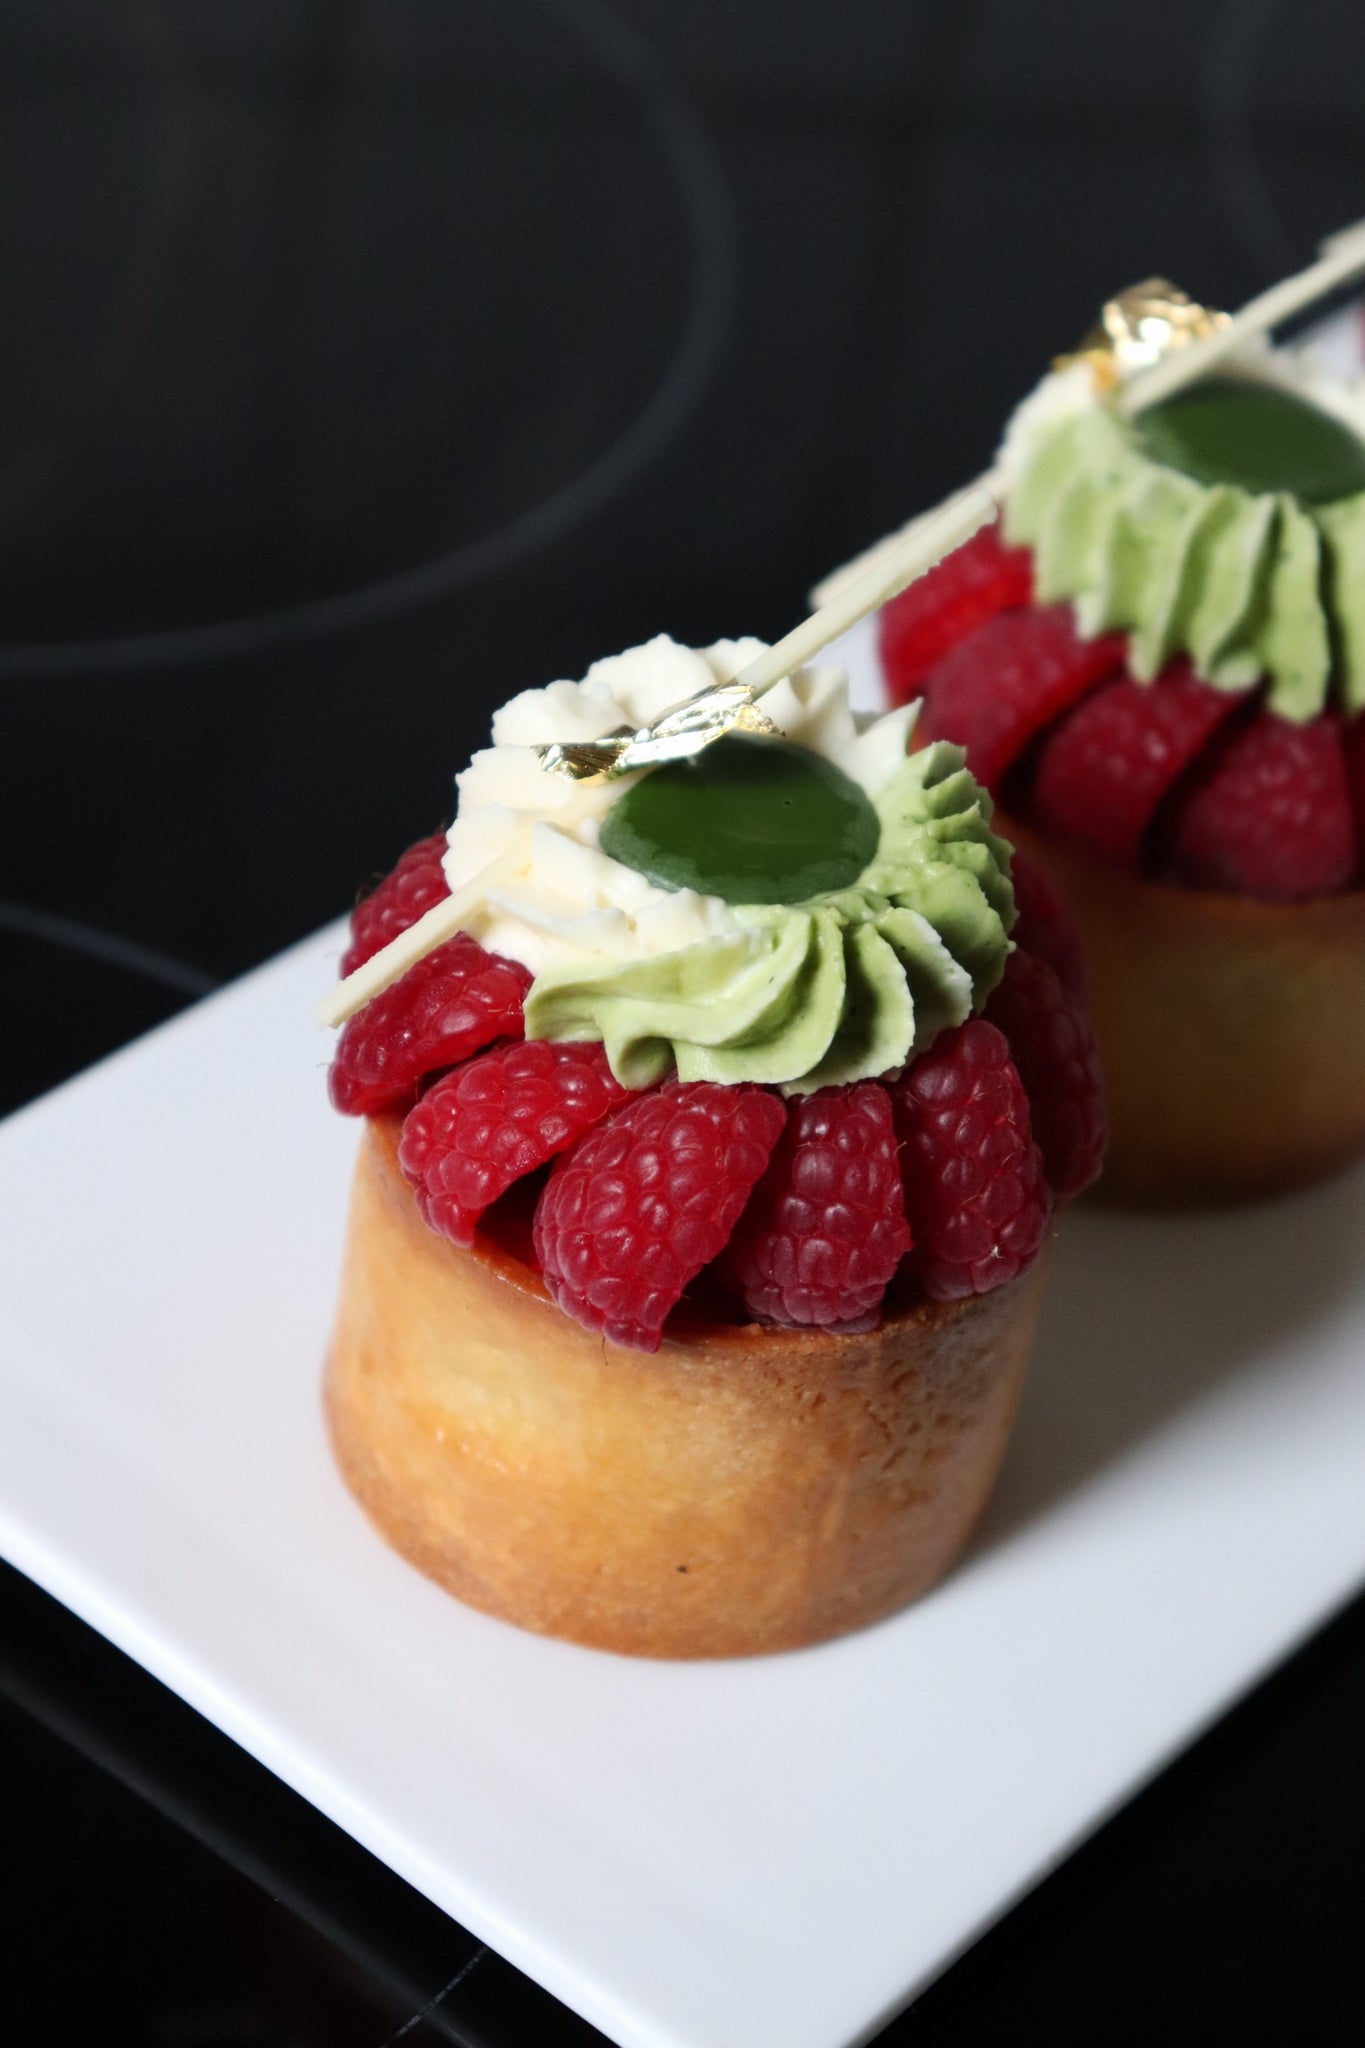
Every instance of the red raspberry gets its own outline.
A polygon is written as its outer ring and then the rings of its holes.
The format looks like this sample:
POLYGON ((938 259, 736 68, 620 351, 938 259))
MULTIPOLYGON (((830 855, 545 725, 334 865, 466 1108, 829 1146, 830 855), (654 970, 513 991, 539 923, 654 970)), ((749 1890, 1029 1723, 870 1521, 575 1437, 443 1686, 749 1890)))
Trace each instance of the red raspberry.
POLYGON ((468 1061, 434 1085, 408 1113, 398 1153, 402 1169, 417 1191, 417 1202, 427 1223, 459 1245, 470 1245, 481 1214, 517 1180, 541 1166, 589 1130, 627 1093, 614 1079, 601 1044, 533 1041, 497 1046, 468 1061))
POLYGON ((1267 711, 1260 711, 1216 749, 1207 773, 1180 800, 1175 818, 1171 866, 1175 878, 1192 886, 1237 892, 1269 900, 1291 900, 1340 890, 1352 880, 1357 866, 1356 833, 1338 718, 1332 712, 1300 725, 1267 711))
POLYGON ((424 1075, 462 1061, 497 1037, 521 1037, 523 1029, 522 1003, 532 978, 521 965, 488 953, 470 937, 461 933, 414 964, 396 983, 373 999, 344 1026, 328 1078, 332 1105, 344 1114, 371 1114, 406 1101, 424 1075))
POLYGON ((533 1237, 548 1291, 561 1309, 591 1330, 602 1330, 613 1342, 647 1351, 657 1350, 665 1320, 694 1276, 722 1251, 785 1126, 785 1111, 779 1097, 757 1086, 700 1083, 673 1084, 633 1097, 558 1159, 537 1208, 533 1237))
POLYGON ((1365 847, 1365 713, 1358 713, 1343 725, 1342 736, 1348 781, 1353 803, 1358 849, 1365 847))
POLYGON ((1018 949, 1009 957, 1004 977, 990 998, 985 1016, 1003 1033, 1028 1098, 1031 1126, 1055 1196, 1072 1198, 1095 1180, 1102 1166, 1108 1135, 1102 1075, 1097 1047, 1086 1012, 1071 996, 1048 961, 1018 949))
POLYGON ((1123 666, 1125 641, 1113 633, 1086 640, 1078 636, 1068 604, 1018 610, 993 618, 947 655, 928 678, 918 735, 922 740, 945 738, 965 746, 971 770, 990 790, 998 792, 1003 776, 1028 741, 1099 682, 1123 666))
POLYGON ((1011 934, 1016 947, 1048 962, 1074 1000, 1084 1005, 1089 985, 1084 948, 1078 924, 1050 874, 1038 863, 1016 848, 1011 857, 1011 878, 1014 890, 1016 918, 1011 934))
POLYGON ((1105 857, 1136 867, 1142 853, 1144 837, 1160 802, 1242 700, 1197 679, 1188 660, 1181 658, 1150 684, 1125 676, 1101 688, 1064 718, 1042 747, 1032 788, 1031 811, 1036 824, 1105 857))
POLYGON ((377 888, 357 904, 351 919, 351 942, 341 961, 341 975, 348 975, 415 922, 426 910, 449 893, 441 862, 447 843, 445 833, 435 834, 412 845, 377 888))
POLYGON ((726 1257, 752 1315, 771 1322, 861 1331, 875 1327, 883 1294, 910 1244, 890 1099, 883 1086, 871 1082, 823 1089, 794 1102, 776 1149, 731 1239, 726 1257))
POLYGON ((879 617, 879 646, 890 700, 897 705, 914 696, 936 664, 952 649, 1001 611, 1029 603, 1032 592, 1032 560, 1028 549, 1004 547, 997 523, 979 532, 885 606, 879 617))
POLYGON ((1028 1266, 1038 1251, 1052 1205, 1039 1150, 1032 1138, 1027 1097, 1002 1033, 980 1018, 941 1034, 891 1089, 902 1158, 907 1214, 914 1247, 907 1262, 930 1300, 947 1300, 987 1292, 1012 1280, 1028 1266))

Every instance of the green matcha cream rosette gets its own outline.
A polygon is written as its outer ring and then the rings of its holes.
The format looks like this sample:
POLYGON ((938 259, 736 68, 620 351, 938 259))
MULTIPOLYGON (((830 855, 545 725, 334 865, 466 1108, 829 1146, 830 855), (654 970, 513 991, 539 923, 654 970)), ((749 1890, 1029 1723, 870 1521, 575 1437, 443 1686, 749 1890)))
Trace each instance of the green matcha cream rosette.
MULTIPOLYGON (((524 1006, 527 1038, 602 1041, 615 1077, 632 1090, 653 1086, 674 1069, 680 1081, 757 1082, 795 1094, 880 1076, 904 1066, 942 1031, 981 1009, 1004 972, 1014 911, 1007 844, 991 830, 991 802, 950 742, 906 754, 911 712, 862 721, 850 713, 842 672, 811 669, 782 684, 764 701, 781 737, 729 733, 696 756, 594 789, 557 781, 537 769, 510 735, 585 737, 598 671, 635 716, 645 716, 701 657, 661 640, 593 670, 583 685, 560 685, 513 701, 495 722, 494 745, 460 778, 460 815, 452 831, 446 869, 453 888, 522 835, 526 865, 471 912, 468 929, 489 949, 520 960, 535 976, 524 1006)), ((725 674, 745 649, 712 650, 712 674, 725 674)))
POLYGON ((1095 383, 1085 360, 1047 379, 1015 415, 1003 448, 1006 537, 1032 549, 1036 601, 1071 600, 1082 635, 1127 631, 1129 672, 1149 681, 1177 654, 1188 654, 1200 679, 1238 692, 1264 678, 1268 708, 1294 722, 1313 718, 1332 700, 1349 713, 1365 708, 1365 398, 1307 365, 1263 349, 1130 419, 1095 383))

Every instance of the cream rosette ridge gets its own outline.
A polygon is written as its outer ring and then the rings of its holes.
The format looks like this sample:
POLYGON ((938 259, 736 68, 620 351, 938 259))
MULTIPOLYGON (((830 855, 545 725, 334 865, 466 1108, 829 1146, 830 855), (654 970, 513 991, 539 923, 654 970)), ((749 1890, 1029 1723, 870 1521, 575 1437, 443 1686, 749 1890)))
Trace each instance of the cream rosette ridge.
POLYGON ((663 638, 593 665, 581 683, 560 682, 519 695, 495 715, 492 744, 457 779, 459 806, 444 864, 452 893, 465 891, 491 866, 499 879, 465 908, 462 925, 489 950, 520 961, 535 977, 525 1005, 528 1037, 602 1040, 617 1078, 630 1087, 650 1086, 675 1068, 681 1080, 760 1081, 796 1093, 892 1071, 984 1002, 1003 970, 1014 909, 1006 844, 990 831, 990 801, 964 766, 961 750, 941 743, 907 756, 914 706, 868 720, 850 711, 845 675, 833 666, 806 667, 768 692, 763 708, 782 736, 829 761, 864 792, 878 818, 878 852, 854 885, 798 903, 741 905, 686 889, 667 889, 600 850, 602 820, 637 777, 587 785, 549 775, 532 749, 548 740, 577 741, 648 723, 662 708, 733 674, 762 649, 758 641, 724 642, 698 653, 663 638))
MULTIPOLYGON (((1188 653, 1198 675, 1216 687, 1238 691, 1266 675, 1270 708, 1293 721, 1314 718, 1325 706, 1335 677, 1347 712, 1365 708, 1365 493, 1308 505, 1286 490, 1254 492, 1231 484, 1204 484, 1153 457, 1113 391, 1099 387, 1084 359, 1047 376, 1017 410, 1007 429, 998 464, 1007 540, 1032 547, 1037 601, 1071 600, 1079 631, 1087 638, 1111 629, 1129 632, 1129 670, 1150 681, 1175 654, 1188 653)), ((1326 375, 1304 357, 1253 343, 1225 362, 1224 378, 1282 392, 1335 419, 1365 443, 1365 392, 1326 375)))

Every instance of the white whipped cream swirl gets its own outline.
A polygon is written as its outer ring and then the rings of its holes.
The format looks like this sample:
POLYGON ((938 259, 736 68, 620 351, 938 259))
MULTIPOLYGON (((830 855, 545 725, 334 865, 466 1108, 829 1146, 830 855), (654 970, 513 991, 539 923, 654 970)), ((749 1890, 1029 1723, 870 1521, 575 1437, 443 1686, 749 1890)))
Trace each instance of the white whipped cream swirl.
MULTIPOLYGON (((442 865, 452 893, 461 891, 494 862, 498 877, 470 906, 462 925, 489 950, 522 963, 534 975, 575 962, 641 959, 735 933, 743 927, 724 901, 688 890, 667 890, 601 852, 598 841, 602 818, 635 777, 589 787, 546 772, 532 749, 540 743, 597 739, 624 725, 635 729, 714 682, 729 680, 763 649, 759 640, 722 641, 699 652, 662 637, 595 663, 580 682, 562 681, 521 693, 494 714, 491 747, 478 752, 457 779, 458 807, 442 865)), ((874 798, 903 764, 916 707, 908 706, 871 720, 850 711, 846 674, 834 666, 813 666, 776 685, 763 699, 763 710, 785 736, 832 762, 874 798)))

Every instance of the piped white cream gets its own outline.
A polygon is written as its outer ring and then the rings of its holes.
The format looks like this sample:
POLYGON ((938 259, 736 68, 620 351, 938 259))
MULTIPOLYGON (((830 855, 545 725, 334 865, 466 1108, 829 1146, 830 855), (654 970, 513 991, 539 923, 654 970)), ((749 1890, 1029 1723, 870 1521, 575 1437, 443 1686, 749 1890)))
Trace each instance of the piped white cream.
MULTIPOLYGON (((468 912, 464 927, 490 950, 518 961, 535 974, 573 963, 651 957, 741 930, 740 921, 726 902, 688 890, 668 891, 598 850, 601 821, 631 779, 589 786, 547 773, 532 750, 539 743, 599 738, 621 726, 640 727, 675 703, 735 674, 763 648, 758 640, 723 641, 701 652, 661 637, 593 664, 581 682, 561 681, 519 694, 494 715, 491 747, 479 752, 457 778, 458 808, 443 863, 451 893, 461 890, 529 830, 526 854, 468 912)), ((906 706, 869 722, 850 711, 845 672, 825 664, 811 667, 776 685, 763 699, 763 710, 785 736, 828 759, 875 799, 903 763, 917 707, 906 706)))

